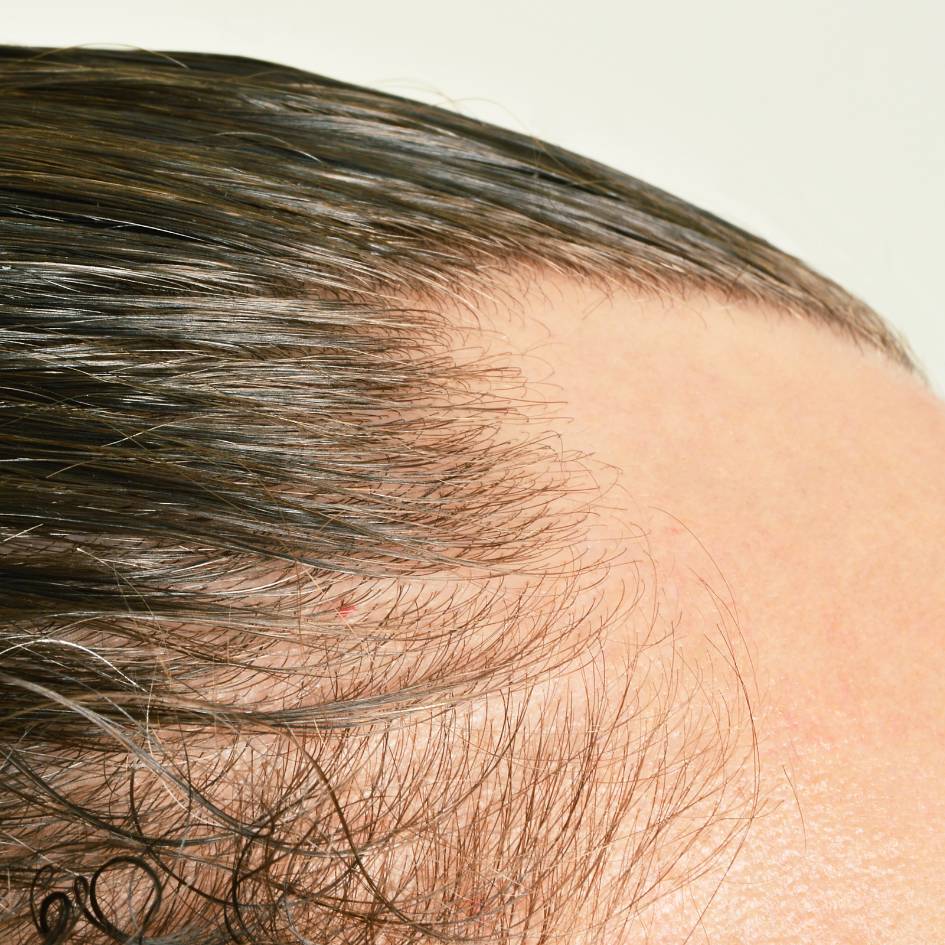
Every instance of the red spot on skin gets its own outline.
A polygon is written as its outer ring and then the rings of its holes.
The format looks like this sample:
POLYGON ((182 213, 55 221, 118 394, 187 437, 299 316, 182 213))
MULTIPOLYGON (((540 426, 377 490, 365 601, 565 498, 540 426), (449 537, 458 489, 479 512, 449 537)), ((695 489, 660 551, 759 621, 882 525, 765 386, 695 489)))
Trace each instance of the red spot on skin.
POLYGON ((338 611, 339 615, 343 617, 347 617, 351 615, 355 610, 355 606, 352 604, 347 604, 343 603, 339 606, 338 611))

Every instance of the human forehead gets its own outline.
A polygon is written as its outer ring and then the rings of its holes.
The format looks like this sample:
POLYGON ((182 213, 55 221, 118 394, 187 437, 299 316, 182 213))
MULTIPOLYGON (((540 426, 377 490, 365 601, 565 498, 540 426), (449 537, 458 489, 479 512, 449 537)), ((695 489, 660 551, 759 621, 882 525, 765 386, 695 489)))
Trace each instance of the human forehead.
MULTIPOLYGON (((728 588, 759 684, 758 723, 763 784, 782 794, 779 813, 758 820, 704 924, 722 938, 744 933, 745 916, 771 936, 804 927, 812 934, 865 935, 868 928, 886 930, 890 942, 945 929, 935 878, 945 861, 945 807, 935 786, 945 772, 941 742, 945 689, 938 683, 945 668, 938 643, 945 614, 945 542, 945 406, 922 382, 876 348, 858 346, 834 330, 784 312, 693 294, 688 299, 607 291, 552 277, 497 295, 480 308, 486 345, 505 354, 555 406, 561 442, 619 471, 621 499, 611 496, 612 521, 633 522, 650 537, 677 606, 691 612, 707 575, 728 588), (909 895, 916 904, 910 917, 897 919, 897 900, 909 895), (793 899, 798 882, 821 892, 793 899), (835 928, 823 917, 833 908, 835 928)), ((658 928, 674 929, 671 907, 664 903, 658 928)))

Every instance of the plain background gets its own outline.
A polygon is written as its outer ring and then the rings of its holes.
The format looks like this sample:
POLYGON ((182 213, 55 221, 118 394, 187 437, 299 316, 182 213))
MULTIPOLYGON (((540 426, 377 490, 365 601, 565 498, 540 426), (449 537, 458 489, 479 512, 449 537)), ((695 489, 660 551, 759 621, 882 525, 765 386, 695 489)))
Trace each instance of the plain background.
POLYGON ((905 334, 940 394, 945 398, 945 306, 942 299, 945 205, 945 7, 937 0, 793 0, 789 3, 760 0, 581 0, 530 2, 415 0, 263 0, 167 0, 157 3, 7 0, 0 41, 49 47, 82 44, 135 45, 150 49, 224 52, 271 60, 432 103, 532 134, 617 167, 750 229, 811 264, 865 300, 905 334))

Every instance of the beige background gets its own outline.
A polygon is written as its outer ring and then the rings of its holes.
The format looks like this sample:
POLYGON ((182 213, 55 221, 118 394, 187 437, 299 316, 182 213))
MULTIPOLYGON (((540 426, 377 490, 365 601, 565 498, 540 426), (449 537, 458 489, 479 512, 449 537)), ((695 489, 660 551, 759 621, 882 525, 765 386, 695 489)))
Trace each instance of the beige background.
POLYGON ((945 311, 940 284, 945 238, 945 57, 941 53, 945 8, 936 0, 847 0, 774 3, 769 0, 727 0, 654 3, 649 0, 546 0, 542 4, 493 0, 459 3, 440 0, 271 0, 250 5, 231 0, 166 0, 156 3, 56 0, 5 3, 2 42, 42 45, 131 44, 153 49, 219 51, 266 58, 442 105, 553 141, 642 177, 754 231, 809 261, 870 303, 904 332, 932 376, 939 394, 945 397, 945 311))

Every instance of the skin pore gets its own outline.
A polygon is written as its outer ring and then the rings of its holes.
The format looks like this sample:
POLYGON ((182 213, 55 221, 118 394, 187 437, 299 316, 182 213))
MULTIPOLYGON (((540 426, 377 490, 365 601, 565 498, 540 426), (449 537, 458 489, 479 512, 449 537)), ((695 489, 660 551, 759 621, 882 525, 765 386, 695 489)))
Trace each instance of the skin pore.
MULTIPOLYGON (((676 611, 694 665, 708 658, 720 612, 705 590, 727 598, 731 628, 744 647, 737 658, 750 698, 758 749, 759 809, 723 879, 716 872, 659 899, 628 928, 626 942, 776 945, 822 942, 895 945, 940 940, 945 932, 945 904, 941 876, 945 863, 945 662, 940 641, 945 608, 945 404, 887 358, 807 321, 698 295, 680 301, 643 299, 628 292, 598 290, 547 274, 524 288, 517 281, 476 311, 490 346, 511 356, 530 383, 555 405, 562 446, 587 451, 620 481, 599 526, 605 531, 647 533, 663 604, 676 611)), ((612 647, 628 646, 616 633, 612 647)))

